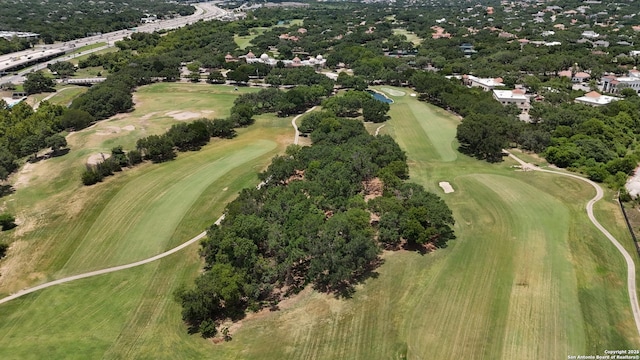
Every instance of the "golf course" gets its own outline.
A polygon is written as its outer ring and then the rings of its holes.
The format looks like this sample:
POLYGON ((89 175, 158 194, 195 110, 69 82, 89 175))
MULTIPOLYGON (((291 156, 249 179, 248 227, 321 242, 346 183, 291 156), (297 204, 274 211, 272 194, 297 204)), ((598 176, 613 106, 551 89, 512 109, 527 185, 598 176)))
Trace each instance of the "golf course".
MULTIPOLYGON (((145 265, 47 288, 0 305, 0 359, 91 359, 95 358, 210 359, 558 359, 573 355, 603 354, 605 349, 634 349, 640 346, 626 288, 626 265, 620 253, 590 222, 583 208, 596 192, 588 184, 567 177, 534 171, 521 171, 512 158, 493 165, 458 153, 455 137, 458 118, 411 95, 411 89, 375 87, 394 100, 385 126, 366 126, 372 132, 391 135, 407 153, 411 180, 442 197, 454 213, 456 238, 445 248, 424 255, 411 251, 384 252, 382 266, 347 300, 307 289, 280 304, 277 311, 261 310, 230 326, 232 341, 219 343, 188 334, 181 318, 181 308, 173 295, 176 289, 190 285, 203 266, 196 245, 145 265), (455 191, 445 194, 438 183, 448 181, 455 191)), ((198 152, 181 153, 175 161, 130 168, 91 187, 83 187, 79 177, 88 159, 119 145, 131 150, 138 138, 163 132, 175 122, 227 116, 237 94, 256 89, 201 84, 165 83, 141 87, 135 94, 135 111, 113 117, 67 137, 71 151, 67 155, 24 166, 11 180, 17 192, 1 199, 3 206, 16 214, 19 226, 10 234, 14 239, 7 258, 0 262, 0 299, 25 288, 72 275, 142 260, 170 249, 198 235, 219 217, 224 207, 242 188, 256 186, 258 173, 295 138, 290 119, 264 114, 232 140, 215 139, 198 152)), ((595 216, 635 257, 635 250, 612 192, 605 191, 605 197, 594 206, 595 216)), ((525 161, 535 161, 533 156, 524 154, 525 161)))

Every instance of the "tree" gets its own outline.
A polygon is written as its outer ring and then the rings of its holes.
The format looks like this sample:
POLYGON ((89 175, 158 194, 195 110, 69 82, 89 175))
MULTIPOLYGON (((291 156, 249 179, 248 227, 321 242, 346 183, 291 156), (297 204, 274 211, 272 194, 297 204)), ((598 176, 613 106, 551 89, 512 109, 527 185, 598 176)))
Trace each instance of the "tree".
POLYGON ((626 98, 631 97, 635 97, 639 95, 637 93, 634 89, 630 88, 626 87, 628 88, 624 88, 620 91, 620 95, 626 98))
POLYGON ((502 156, 502 149, 507 146, 507 141, 500 119, 492 116, 472 114, 466 117, 458 127, 456 137, 460 144, 461 151, 466 153, 491 162, 496 162, 501 160, 502 156))
POLYGON ((208 76, 207 78, 207 82, 211 84, 224 84, 226 79, 225 78, 223 74, 219 71, 211 71, 208 76))
POLYGON ((64 61, 60 61, 55 63, 47 65, 47 67, 51 72, 56 74, 58 77, 65 78, 70 76, 74 74, 76 70, 75 65, 70 62, 64 61))
POLYGON ((370 121, 376 123, 385 122, 389 117, 387 114, 390 109, 390 105, 387 103, 371 98, 373 99, 367 99, 362 102, 363 115, 364 121, 370 121))
POLYGON ((189 78, 191 82, 196 83, 200 82, 201 78, 199 72, 191 72, 193 73, 189 74, 189 78))
POLYGON ((45 76, 41 71, 31 73, 27 74, 26 79, 23 85, 25 91, 28 95, 44 92, 51 92, 55 91, 54 87, 56 82, 52 79, 45 76))
POLYGON ((54 155, 58 153, 59 150, 67 146, 67 142, 65 137, 59 134, 55 134, 51 136, 46 138, 45 139, 45 146, 50 147, 54 155))
POLYGON ((249 74, 248 74, 243 71, 238 69, 239 70, 232 70, 227 73, 227 79, 237 83, 245 83, 249 81, 249 74))
POLYGON ((85 128, 95 121, 95 118, 89 113, 87 111, 75 109, 66 109, 60 118, 60 124, 62 128, 72 130, 80 130, 85 128))
POLYGON ((176 156, 176 154, 173 149, 173 144, 167 136, 152 135, 146 138, 140 139, 137 142, 137 149, 143 153, 145 158, 157 163, 173 160, 176 156))

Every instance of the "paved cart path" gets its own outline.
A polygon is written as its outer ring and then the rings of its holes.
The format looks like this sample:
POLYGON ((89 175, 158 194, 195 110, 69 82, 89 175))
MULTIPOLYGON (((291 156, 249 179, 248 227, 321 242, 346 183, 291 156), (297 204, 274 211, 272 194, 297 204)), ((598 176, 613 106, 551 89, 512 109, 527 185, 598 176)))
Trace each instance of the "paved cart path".
POLYGON ((627 284, 631 307, 638 333, 640 336, 640 307, 638 303, 636 284, 636 274, 635 265, 632 257, 614 236, 610 233, 598 222, 593 213, 593 205, 602 198, 604 193, 600 185, 586 178, 573 174, 540 168, 532 164, 525 162, 506 150, 509 156, 521 164, 523 170, 529 170, 538 171, 560 175, 571 177, 589 183, 596 191, 596 195, 586 204, 586 211, 589 219, 608 239, 618 250, 623 256, 627 264, 627 284))

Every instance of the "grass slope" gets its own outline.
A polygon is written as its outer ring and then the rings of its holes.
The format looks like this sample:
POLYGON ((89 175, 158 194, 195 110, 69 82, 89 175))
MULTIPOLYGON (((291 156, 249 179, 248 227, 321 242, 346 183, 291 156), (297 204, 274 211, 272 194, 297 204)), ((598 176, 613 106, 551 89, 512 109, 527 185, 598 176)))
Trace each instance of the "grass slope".
MULTIPOLYGON (((446 248, 424 256, 411 252, 386 253, 377 275, 358 288, 351 300, 341 300, 307 289, 296 298, 282 302, 280 311, 251 314, 233 329, 234 341, 217 345, 186 333, 180 318, 180 308, 170 294, 197 275, 201 264, 195 247, 142 267, 54 287, 0 306, 0 358, 145 358, 164 359, 219 358, 265 359, 276 358, 353 359, 408 358, 533 359, 559 358, 581 354, 602 354, 603 350, 639 347, 626 295, 624 262, 613 246, 592 227, 583 210, 594 191, 584 183, 548 174, 514 171, 510 160, 497 164, 486 164, 456 153, 454 137, 458 119, 408 96, 394 98, 390 121, 380 132, 393 135, 409 155, 412 180, 442 195, 455 213, 457 239, 446 248), (437 186, 438 181, 450 181, 456 192, 444 195, 437 186)), ((38 216, 51 216, 18 240, 26 255, 48 250, 32 264, 19 254, 10 254, 9 260, 25 260, 24 267, 32 269, 13 283, 0 283, 5 292, 21 284, 37 282, 39 278, 122 261, 166 249, 195 234, 212 221, 239 189, 256 184, 255 172, 292 137, 289 119, 264 117, 234 140, 214 142, 198 153, 181 154, 177 161, 161 165, 148 165, 120 174, 88 192, 77 188, 77 180, 59 180, 70 175, 51 173, 49 178, 31 176, 31 186, 18 191, 10 205, 42 202, 44 187, 52 182, 61 194, 47 189, 49 211, 60 203, 64 209, 46 215, 40 205, 33 210, 38 216), (162 213, 166 223, 155 221, 152 212, 162 213)), ((222 88, 164 84, 140 89, 136 110, 127 117, 112 119, 71 139, 100 149, 110 136, 96 134, 109 126, 135 124, 149 134, 167 125, 167 94, 191 104, 187 111, 202 111, 205 97, 222 114, 233 99, 222 88)), ((632 246, 613 202, 603 202, 596 207, 596 215, 627 246, 632 246)), ((82 161, 86 154, 73 150, 65 161, 82 161)))

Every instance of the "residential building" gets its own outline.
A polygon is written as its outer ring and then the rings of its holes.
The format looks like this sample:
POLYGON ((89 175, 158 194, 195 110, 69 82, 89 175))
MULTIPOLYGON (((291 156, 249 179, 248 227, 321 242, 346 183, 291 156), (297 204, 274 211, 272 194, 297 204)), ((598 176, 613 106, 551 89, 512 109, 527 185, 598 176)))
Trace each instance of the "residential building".
POLYGON ((601 79, 602 85, 602 91, 605 92, 616 94, 620 93, 621 90, 625 88, 631 88, 635 90, 640 95, 640 71, 634 68, 628 72, 627 76, 620 77, 610 76, 612 75, 605 76, 601 79))
POLYGON ((516 89, 514 90, 493 90, 493 97, 503 105, 509 105, 513 104, 517 106, 520 110, 524 112, 528 112, 530 108, 529 98, 525 95, 525 91, 521 89, 516 89))
POLYGON ((603 106, 615 101, 621 100, 621 98, 605 95, 599 94, 596 90, 588 93, 581 97, 576 98, 575 101, 576 103, 580 103, 592 106, 603 106))
POLYGON ((463 81, 467 86, 472 87, 480 87, 485 91, 489 91, 494 89, 495 87, 499 87, 504 86, 502 78, 479 78, 475 76, 471 75, 463 75, 463 81))
POLYGON ((571 78, 573 83, 583 83, 589 81, 591 75, 585 72, 578 72, 571 76, 571 78))

